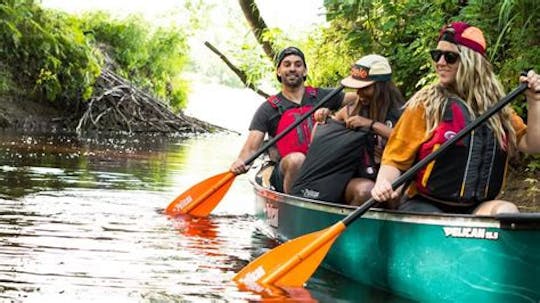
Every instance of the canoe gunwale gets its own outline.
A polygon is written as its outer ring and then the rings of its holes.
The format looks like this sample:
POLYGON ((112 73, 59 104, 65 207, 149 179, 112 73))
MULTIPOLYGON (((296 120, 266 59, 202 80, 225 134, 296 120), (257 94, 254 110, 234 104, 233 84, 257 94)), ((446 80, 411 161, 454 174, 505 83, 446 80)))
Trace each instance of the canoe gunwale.
MULTIPOLYGON (((373 207, 366 212, 362 217, 372 219, 436 225, 455 226, 462 226, 473 225, 477 227, 485 227, 498 228, 510 230, 540 230, 540 213, 530 213, 500 214, 496 216, 479 216, 468 214, 428 213, 412 212, 406 212, 373 207)), ((254 178, 250 178, 250 182, 257 195, 271 201, 289 204, 298 207, 346 216, 357 208, 356 206, 346 205, 300 197, 274 191, 264 187, 257 183, 254 178)))

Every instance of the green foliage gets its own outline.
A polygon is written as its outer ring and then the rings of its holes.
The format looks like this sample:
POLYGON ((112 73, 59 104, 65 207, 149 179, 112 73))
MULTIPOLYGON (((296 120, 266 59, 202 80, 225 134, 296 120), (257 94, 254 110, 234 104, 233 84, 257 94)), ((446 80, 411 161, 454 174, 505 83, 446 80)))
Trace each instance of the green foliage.
POLYGON ((92 94, 94 82, 100 73, 103 60, 101 53, 95 47, 96 45, 112 57, 120 74, 158 96, 169 101, 176 108, 185 107, 187 95, 187 83, 180 78, 180 73, 186 64, 188 48, 185 34, 178 28, 152 30, 150 26, 139 17, 133 16, 123 21, 112 20, 109 16, 103 13, 88 15, 82 19, 62 13, 42 9, 33 0, 8 0, 0 3, 0 56, 4 59, 0 76, 0 90, 8 89, 14 82, 25 90, 31 90, 37 99, 43 99, 62 104, 76 103, 89 99, 92 94))
POLYGON ((2 64, 0 62, 0 95, 3 95, 9 93, 12 87, 13 88, 14 87, 12 79, 12 76, 8 69, 2 64))
POLYGON ((308 63, 309 72, 308 73, 308 82, 312 85, 326 87, 334 87, 338 85, 340 80, 348 74, 350 65, 356 60, 351 53, 348 41, 327 35, 325 29, 321 29, 313 34, 308 39, 303 49, 305 51, 308 63))
POLYGON ((239 69, 244 71, 247 77, 247 82, 252 83, 256 86, 260 86, 269 75, 274 75, 273 71, 274 71, 273 63, 268 63, 272 61, 262 52, 252 52, 253 47, 254 46, 247 42, 239 46, 239 50, 232 52, 234 60, 239 63, 238 66, 239 69))
POLYGON ((532 171, 533 172, 540 171, 540 155, 536 154, 537 155, 528 155, 527 154, 526 159, 530 161, 528 161, 528 166, 527 164, 528 169, 532 171))
POLYGON ((87 44, 82 31, 75 20, 62 14, 42 10, 33 1, 11 0, 0 3, 0 55, 3 59, 11 78, 24 87, 32 90, 38 99, 43 98, 50 101, 69 103, 74 100, 86 99, 90 97, 94 81, 100 72, 98 57, 96 57, 91 46, 87 44))
POLYGON ((173 27, 165 29, 160 27, 155 30, 140 16, 134 15, 122 20, 114 20, 107 14, 103 12, 85 14, 82 19, 84 31, 90 34, 93 41, 111 57, 116 66, 116 72, 145 89, 151 91, 160 98, 168 100, 173 107, 178 109, 185 107, 187 94, 187 83, 180 78, 180 73, 186 65, 188 57, 187 35, 179 28, 173 27))
MULTIPOLYGON (((518 86, 518 76, 520 72, 529 68, 535 68, 538 72, 540 59, 540 36, 538 32, 540 25, 540 2, 533 0, 507 0, 503 1, 487 0, 479 1, 470 1, 468 6, 464 8, 462 15, 483 30, 488 42, 488 56, 495 67, 504 86, 508 89, 518 86)), ((526 103, 520 100, 513 103, 514 109, 526 118, 526 103)))
MULTIPOLYGON (((456 5, 449 5, 447 1, 423 1, 419 0, 405 1, 382 0, 372 1, 349 1, 325 0, 330 26, 323 34, 323 41, 331 41, 340 45, 338 55, 346 58, 349 62, 342 65, 339 73, 343 75, 348 74, 350 65, 362 56, 372 53, 377 53, 388 57, 394 71, 394 80, 401 89, 405 96, 411 96, 419 87, 433 79, 430 70, 431 65, 428 54, 429 49, 433 48, 435 40, 434 34, 449 17, 460 8, 456 5)), ((321 53, 320 57, 329 58, 329 53, 321 53)), ((332 52, 332 48, 328 48, 327 52, 332 52)))

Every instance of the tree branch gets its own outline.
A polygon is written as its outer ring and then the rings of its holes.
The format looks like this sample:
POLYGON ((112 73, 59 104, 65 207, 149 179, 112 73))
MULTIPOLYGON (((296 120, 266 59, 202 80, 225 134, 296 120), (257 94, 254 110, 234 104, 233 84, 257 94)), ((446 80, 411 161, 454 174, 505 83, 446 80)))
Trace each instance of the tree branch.
POLYGON ((267 98, 271 95, 257 88, 251 83, 247 82, 247 77, 244 71, 241 70, 231 63, 229 59, 216 48, 209 42, 205 40, 204 44, 213 52, 219 56, 222 61, 224 61, 227 66, 235 73, 246 86, 265 98, 267 98))

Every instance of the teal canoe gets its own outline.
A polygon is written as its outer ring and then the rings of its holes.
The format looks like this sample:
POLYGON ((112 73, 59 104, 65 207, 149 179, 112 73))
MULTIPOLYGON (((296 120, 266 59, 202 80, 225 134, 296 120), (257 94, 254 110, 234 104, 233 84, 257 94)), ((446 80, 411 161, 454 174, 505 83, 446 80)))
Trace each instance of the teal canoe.
MULTIPOLYGON (((540 302, 540 213, 528 213, 501 215, 494 217, 483 217, 467 215, 409 213, 373 208, 347 227, 332 246, 321 266, 366 285, 382 289, 402 297, 423 302, 540 302)), ((315 231, 329 227, 356 209, 351 206, 306 199, 275 192, 260 185, 253 178, 252 183, 255 192, 257 217, 263 221, 266 229, 281 242, 315 231)))

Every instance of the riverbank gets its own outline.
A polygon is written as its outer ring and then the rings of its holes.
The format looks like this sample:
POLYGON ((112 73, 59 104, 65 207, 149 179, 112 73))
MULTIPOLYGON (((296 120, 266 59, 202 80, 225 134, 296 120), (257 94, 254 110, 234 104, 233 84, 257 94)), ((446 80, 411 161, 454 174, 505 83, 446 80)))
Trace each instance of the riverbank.
POLYGON ((63 126, 64 116, 61 111, 53 107, 42 102, 36 102, 23 97, 0 95, 0 128, 6 130, 14 130, 20 132, 56 132, 62 130, 63 126))
POLYGON ((536 170, 536 173, 531 171, 522 166, 517 166, 515 163, 514 166, 510 166, 507 174, 506 185, 499 198, 503 200, 511 201, 517 204, 521 212, 540 212, 540 170, 536 170))
POLYGON ((237 132, 187 115, 182 112, 173 113, 170 108, 156 100, 151 96, 139 90, 128 85, 117 85, 112 88, 102 89, 103 94, 94 97, 86 103, 81 103, 78 107, 66 108, 59 108, 50 103, 35 101, 28 97, 24 97, 13 94, 0 94, 0 129, 24 133, 37 133, 76 132, 80 135, 85 132, 101 132, 158 133, 167 134, 188 133, 237 132), (117 90, 118 86, 130 91, 117 90))

